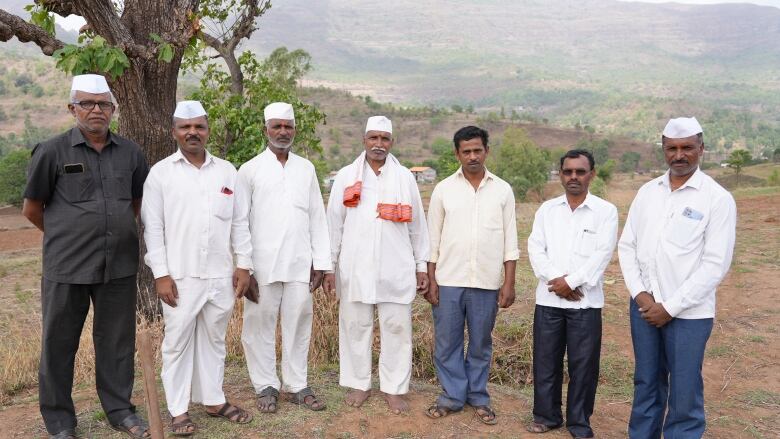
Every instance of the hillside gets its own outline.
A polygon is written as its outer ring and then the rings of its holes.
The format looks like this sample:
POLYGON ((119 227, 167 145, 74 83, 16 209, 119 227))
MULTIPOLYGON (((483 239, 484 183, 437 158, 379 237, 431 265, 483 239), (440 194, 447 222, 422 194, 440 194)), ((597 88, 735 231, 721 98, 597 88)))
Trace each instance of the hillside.
POLYGON ((548 119, 562 125, 592 125, 599 131, 619 133, 647 141, 654 140, 658 125, 672 115, 695 114, 715 128, 717 143, 724 148, 745 146, 758 153, 766 143, 753 132, 760 122, 776 129, 780 124, 780 20, 779 8, 744 4, 694 5, 630 3, 606 0, 499 1, 398 0, 390 6, 378 0, 291 0, 276 3, 260 23, 260 29, 247 46, 264 54, 279 46, 304 49, 312 54, 316 69, 310 77, 312 82, 372 96, 381 101, 420 104, 473 104, 479 109, 498 111, 499 107, 548 119), (753 126, 748 130, 739 118, 750 118, 753 126))
MULTIPOLYGON (((449 140, 457 129, 468 124, 476 124, 484 127, 490 131, 494 145, 500 142, 504 130, 510 125, 519 125, 528 132, 530 138, 542 148, 553 149, 572 148, 580 139, 601 137, 582 129, 562 128, 547 124, 522 122, 505 117, 449 111, 445 109, 430 107, 400 107, 387 104, 378 104, 370 98, 355 96, 348 92, 333 90, 322 87, 301 89, 302 98, 320 108, 327 115, 326 124, 318 127, 318 135, 322 138, 323 154, 331 169, 335 170, 352 161, 362 148, 362 135, 366 118, 376 114, 385 114, 393 119, 395 135, 397 139, 395 153, 404 162, 418 164, 435 157, 430 145, 437 139, 449 140)), ((54 68, 52 60, 41 56, 5 51, 6 64, 0 67, 0 136, 35 137, 35 133, 54 133, 71 125, 72 119, 66 108, 70 78, 54 68)), ((650 144, 616 136, 609 155, 617 160, 624 151, 637 151, 646 160, 652 159, 653 155, 650 144)), ((180 90, 181 98, 185 98, 188 92, 180 90)))

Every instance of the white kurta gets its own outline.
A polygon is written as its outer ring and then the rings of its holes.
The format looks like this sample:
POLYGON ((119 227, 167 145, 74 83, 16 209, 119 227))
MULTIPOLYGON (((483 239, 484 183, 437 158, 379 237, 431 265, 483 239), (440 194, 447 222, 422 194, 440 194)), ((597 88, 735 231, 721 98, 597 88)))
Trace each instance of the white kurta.
POLYGON ((251 269, 251 246, 246 218, 246 206, 238 203, 234 194, 237 174, 232 164, 208 154, 201 168, 195 167, 178 151, 153 166, 145 183, 142 216, 145 228, 144 238, 148 249, 145 259, 156 279, 170 275, 174 280, 179 295, 176 308, 163 303, 165 335, 162 345, 162 379, 169 411, 173 417, 187 412, 190 400, 208 405, 219 405, 225 402, 222 386, 225 354, 225 334, 235 301, 232 283, 233 265, 232 246, 239 268, 251 269))
POLYGON ((310 161, 290 152, 284 167, 271 150, 267 149, 243 165, 238 172, 238 193, 240 200, 250 206, 249 221, 252 237, 255 276, 260 286, 259 304, 245 301, 242 340, 251 380, 257 393, 268 387, 294 393, 307 387, 307 366, 313 311, 309 284, 311 267, 317 270, 331 270, 330 249, 325 210, 314 167, 310 161), (282 381, 276 371, 276 339, 277 319, 281 313, 282 381))
POLYGON ((589 193, 582 204, 572 211, 565 194, 547 201, 540 206, 536 213, 531 233, 528 239, 528 254, 534 273, 539 280, 536 290, 536 304, 559 308, 602 308, 604 304, 603 283, 603 274, 612 256, 617 239, 618 217, 616 206, 589 193), (547 282, 563 275, 570 288, 580 288, 584 295, 582 299, 574 302, 563 299, 548 290, 547 282))
POLYGON ((728 271, 732 259, 735 240, 736 206, 732 195, 701 170, 697 170, 679 189, 671 191, 668 172, 642 186, 633 201, 618 245, 619 259, 625 281, 632 298, 643 291, 652 292, 656 302, 662 303, 667 312, 673 317, 687 319, 714 318, 716 302, 716 288, 728 271))
POLYGON ((331 270, 330 248, 325 210, 314 167, 311 162, 291 152, 283 167, 271 150, 267 149, 239 168, 236 196, 242 203, 250 206, 249 223, 252 238, 253 258, 256 279, 261 286, 277 282, 309 282, 311 266, 318 270, 331 270))
POLYGON ((396 190, 382 185, 398 185, 398 181, 380 173, 378 177, 366 162, 363 167, 362 192, 358 207, 349 208, 343 205, 343 192, 345 187, 353 184, 357 170, 354 163, 341 169, 337 175, 332 186, 327 212, 333 262, 337 268, 337 291, 341 301, 360 302, 370 304, 386 302, 410 304, 416 295, 416 272, 427 272, 427 262, 430 250, 427 227, 422 203, 415 179, 408 169, 397 164, 397 175, 400 179, 400 184, 407 185, 412 207, 412 222, 401 223, 380 219, 377 212, 377 203, 388 201, 380 199, 380 195, 396 190))

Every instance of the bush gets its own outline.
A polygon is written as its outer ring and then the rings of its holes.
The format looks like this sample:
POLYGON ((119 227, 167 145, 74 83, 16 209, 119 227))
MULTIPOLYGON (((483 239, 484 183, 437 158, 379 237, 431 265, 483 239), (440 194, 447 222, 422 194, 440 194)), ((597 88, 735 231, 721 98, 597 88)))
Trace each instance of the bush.
POLYGON ((589 192, 601 198, 606 198, 607 190, 605 181, 597 176, 591 180, 589 187, 589 192))
POLYGON ((544 186, 548 179, 550 157, 547 151, 542 150, 529 139, 525 131, 520 128, 510 127, 504 133, 503 141, 491 157, 489 167, 495 174, 506 181, 513 189, 517 198, 524 201, 528 192, 532 191, 541 194, 544 186))
POLYGON ((18 149, 7 154, 0 159, 0 204, 10 204, 16 206, 21 206, 23 199, 23 193, 26 182, 26 170, 30 160, 30 151, 26 149, 18 149))

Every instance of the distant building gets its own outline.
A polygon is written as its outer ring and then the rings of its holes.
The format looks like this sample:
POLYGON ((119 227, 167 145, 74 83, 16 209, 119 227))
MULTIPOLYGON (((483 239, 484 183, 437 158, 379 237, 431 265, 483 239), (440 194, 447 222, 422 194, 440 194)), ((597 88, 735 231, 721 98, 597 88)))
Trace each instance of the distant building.
POLYGON ((322 182, 325 188, 330 188, 332 185, 334 181, 337 174, 337 171, 331 171, 327 176, 323 178, 322 182))
POLYGON ((430 167, 421 166, 411 167, 410 170, 416 178, 417 183, 430 183, 435 181, 437 176, 436 170, 430 167))

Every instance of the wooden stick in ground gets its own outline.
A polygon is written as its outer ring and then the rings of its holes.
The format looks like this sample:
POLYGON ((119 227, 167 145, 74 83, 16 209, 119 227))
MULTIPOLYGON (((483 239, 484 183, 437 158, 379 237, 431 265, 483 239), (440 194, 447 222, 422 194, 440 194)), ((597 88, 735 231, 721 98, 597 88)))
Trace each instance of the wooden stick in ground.
POLYGON ((159 401, 156 382, 156 377, 152 352, 151 339, 147 328, 142 328, 138 335, 139 345, 139 351, 142 368, 144 385, 144 390, 151 435, 152 439, 164 439, 164 435, 163 426, 161 418, 159 401))

